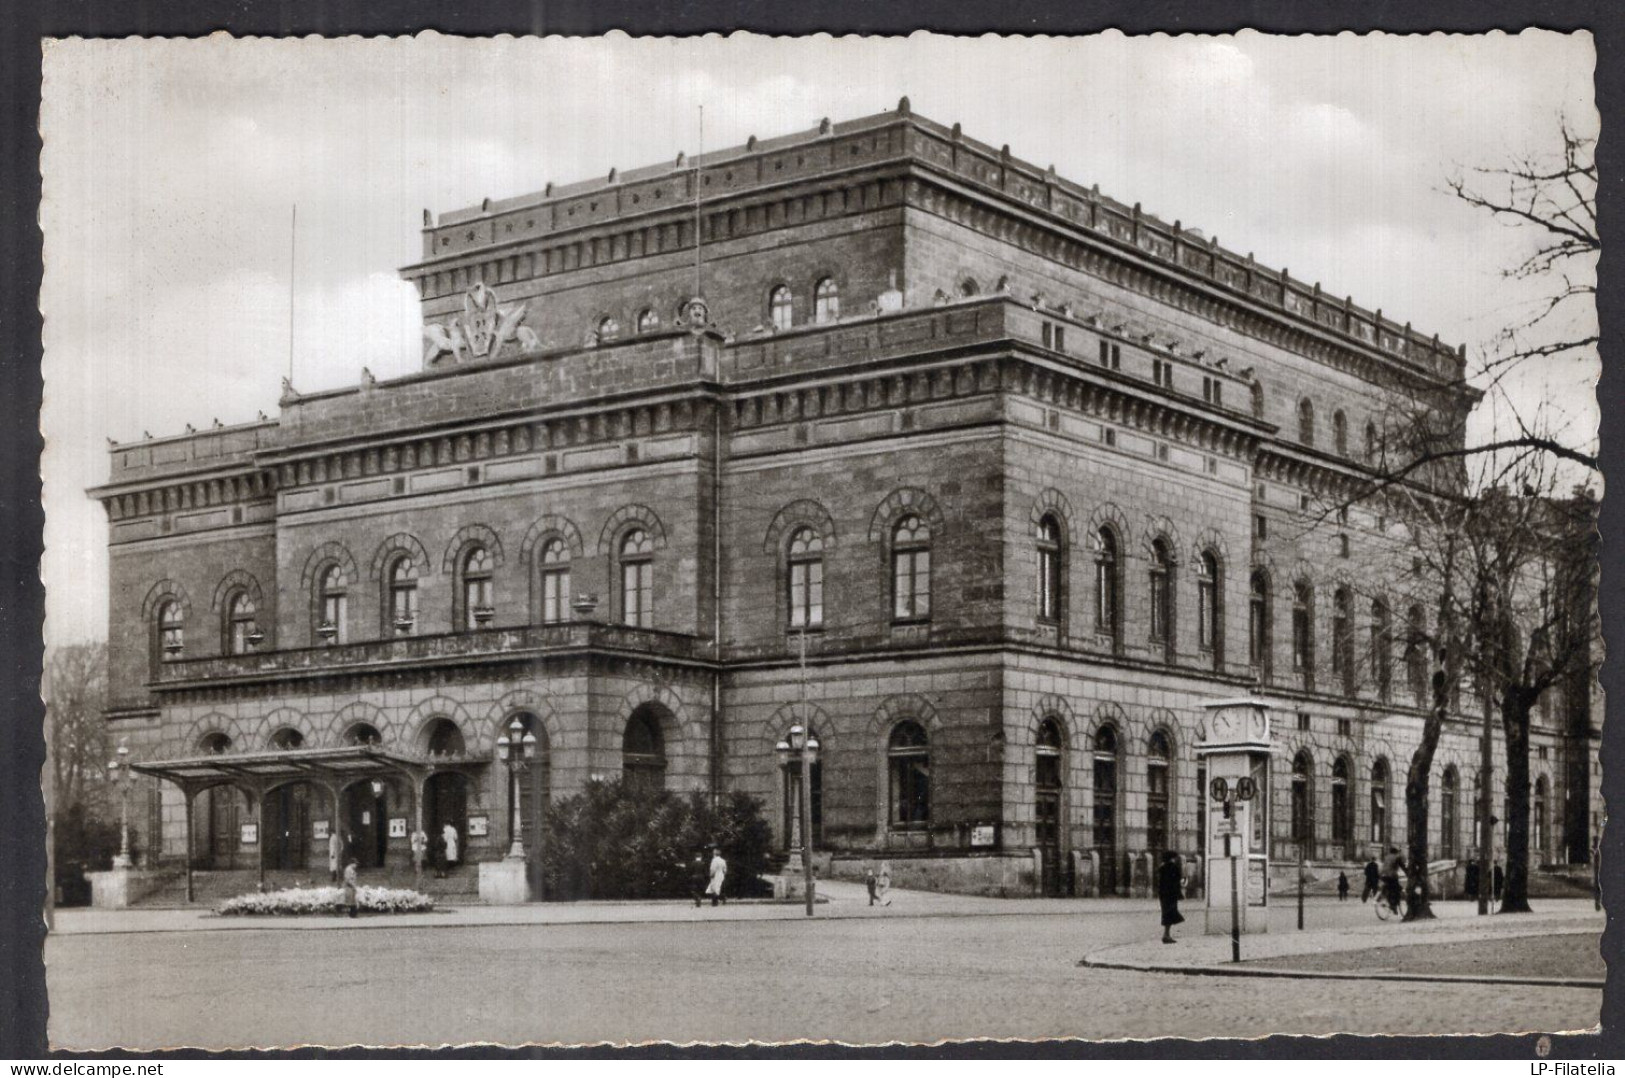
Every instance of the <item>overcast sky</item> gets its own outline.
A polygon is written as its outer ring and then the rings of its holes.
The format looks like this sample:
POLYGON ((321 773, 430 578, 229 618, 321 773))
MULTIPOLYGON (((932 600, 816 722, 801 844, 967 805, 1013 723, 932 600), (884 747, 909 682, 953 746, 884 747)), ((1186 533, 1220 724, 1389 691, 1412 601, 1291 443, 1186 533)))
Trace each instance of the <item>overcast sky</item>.
MULTIPOLYGON (((305 390, 355 383, 364 365, 382 379, 417 370, 422 349, 415 293, 395 272, 420 256, 420 216, 674 158, 699 147, 698 106, 705 106, 705 147, 714 149, 888 110, 906 93, 914 110, 1073 179, 1186 226, 1425 332, 1478 353, 1535 295, 1500 278, 1530 239, 1454 202, 1442 185, 1458 168, 1557 150, 1557 116, 1594 133, 1591 38, 1532 32, 1481 36, 1185 37, 814 39, 729 38, 469 41, 431 35, 387 41, 66 41, 46 45, 44 101, 45 367, 47 641, 54 644, 106 636, 106 517, 82 490, 108 478, 107 437, 125 441, 274 413, 289 354, 290 208, 297 203, 293 350, 296 387, 305 390)), ((1594 371, 1570 366, 1526 375, 1582 433, 1595 430, 1594 371)))

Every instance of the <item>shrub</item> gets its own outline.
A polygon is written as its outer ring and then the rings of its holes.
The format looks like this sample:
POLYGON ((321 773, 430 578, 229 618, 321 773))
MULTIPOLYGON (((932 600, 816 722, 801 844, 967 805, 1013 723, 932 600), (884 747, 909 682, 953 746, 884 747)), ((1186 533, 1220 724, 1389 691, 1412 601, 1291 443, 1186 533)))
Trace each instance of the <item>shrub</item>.
MULTIPOLYGON (((342 887, 295 888, 263 893, 249 893, 227 900, 216 909, 218 914, 228 916, 236 915, 257 916, 334 914, 349 912, 342 887)), ((411 913, 432 911, 436 902, 432 897, 412 890, 362 886, 357 888, 357 907, 361 913, 411 913)))
POLYGON ((760 877, 768 866, 771 835, 758 800, 741 792, 722 795, 714 809, 706 793, 683 795, 617 780, 590 783, 583 792, 552 804, 546 817, 543 862, 545 896, 551 900, 677 898, 690 896, 709 863, 711 845, 719 846, 729 866, 724 891, 728 897, 753 896, 770 890, 760 877))

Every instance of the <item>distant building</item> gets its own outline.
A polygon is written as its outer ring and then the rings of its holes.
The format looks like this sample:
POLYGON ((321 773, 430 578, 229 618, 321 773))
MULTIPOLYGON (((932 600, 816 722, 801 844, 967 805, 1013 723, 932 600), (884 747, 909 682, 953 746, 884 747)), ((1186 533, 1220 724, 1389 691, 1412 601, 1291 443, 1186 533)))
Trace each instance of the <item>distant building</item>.
MULTIPOLYGON (((111 526, 111 728, 148 772, 145 829, 165 862, 185 857, 188 800, 198 865, 297 874, 325 870, 326 834, 346 832, 365 867, 406 865, 411 829, 456 830, 468 860, 499 858, 509 846, 507 777, 493 746, 516 717, 540 746, 520 799, 531 835, 542 803, 615 775, 681 790, 742 790, 761 796, 785 842, 788 782, 773 749, 794 722, 808 722, 824 747, 812 790, 817 848, 838 876, 885 857, 898 885, 1005 894, 1126 892, 1146 886, 1158 850, 1197 851, 1206 785, 1194 750, 1204 701, 1265 685, 1282 749, 1267 786, 1276 852, 1301 839, 1314 862, 1357 862, 1403 832, 1405 771, 1420 728, 1425 659, 1403 642, 1410 609, 1361 580, 1375 550, 1405 557, 1372 513, 1309 527, 1327 490, 1358 471, 1379 439, 1383 396, 1403 383, 1459 410, 1463 352, 1218 245, 911 113, 898 111, 425 219, 423 260, 402 271, 421 291, 427 346, 420 374, 283 397, 276 419, 114 447, 103 501, 111 526)), ((1600 800, 1593 770, 1601 714, 1536 730, 1537 842, 1543 860, 1571 859, 1600 800)), ((1474 705, 1447 728, 1434 776, 1439 858, 1469 856, 1479 721, 1474 705)))

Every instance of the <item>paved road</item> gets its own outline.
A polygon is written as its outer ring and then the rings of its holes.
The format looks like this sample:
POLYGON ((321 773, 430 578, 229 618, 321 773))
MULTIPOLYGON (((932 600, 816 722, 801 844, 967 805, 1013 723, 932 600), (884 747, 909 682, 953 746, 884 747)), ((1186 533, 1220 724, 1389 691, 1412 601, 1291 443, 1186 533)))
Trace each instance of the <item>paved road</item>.
MULTIPOLYGON (((248 930, 53 936, 47 946, 52 1043, 64 1047, 258 1046, 291 1045, 700 1041, 828 1039, 867 1043, 968 1038, 1258 1036, 1271 1033, 1556 1031, 1594 1026, 1602 993, 1583 989, 1502 989, 1493 986, 1221 979, 1076 968, 1082 953, 1155 934, 1154 917, 1141 910, 1097 911, 1075 905, 1070 912, 1009 915, 912 916, 621 924, 549 924, 307 931, 248 930)), ((1359 913, 1327 908, 1316 919, 1355 918, 1359 913)))

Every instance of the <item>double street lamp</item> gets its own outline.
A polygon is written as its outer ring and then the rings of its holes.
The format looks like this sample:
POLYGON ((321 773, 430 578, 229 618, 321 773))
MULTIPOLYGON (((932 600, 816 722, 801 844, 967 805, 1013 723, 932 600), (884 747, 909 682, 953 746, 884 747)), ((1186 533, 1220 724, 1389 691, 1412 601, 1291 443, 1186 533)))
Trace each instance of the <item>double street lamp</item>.
POLYGON ((119 791, 121 811, 120 816, 121 842, 119 851, 112 863, 114 868, 129 869, 132 865, 129 850, 128 806, 130 788, 134 780, 127 746, 122 740, 116 751, 115 757, 108 765, 109 780, 119 791))
POLYGON ((507 766, 509 781, 511 846, 506 859, 521 862, 526 858, 523 844, 519 778, 535 755, 537 739, 534 733, 526 731, 524 724, 516 715, 508 727, 508 732, 499 738, 496 743, 499 759, 507 766))
MULTIPOLYGON (((806 914, 810 917, 814 915, 814 885, 812 861, 811 770, 819 752, 819 741, 808 729, 797 723, 790 728, 787 740, 781 740, 775 747, 782 767, 788 771, 792 765, 798 765, 799 781, 789 783, 794 788, 797 811, 793 814, 792 851, 799 846, 804 879, 806 914)), ((806 634, 803 630, 800 634, 800 670, 802 711, 805 715, 807 709, 806 670, 806 634)))

